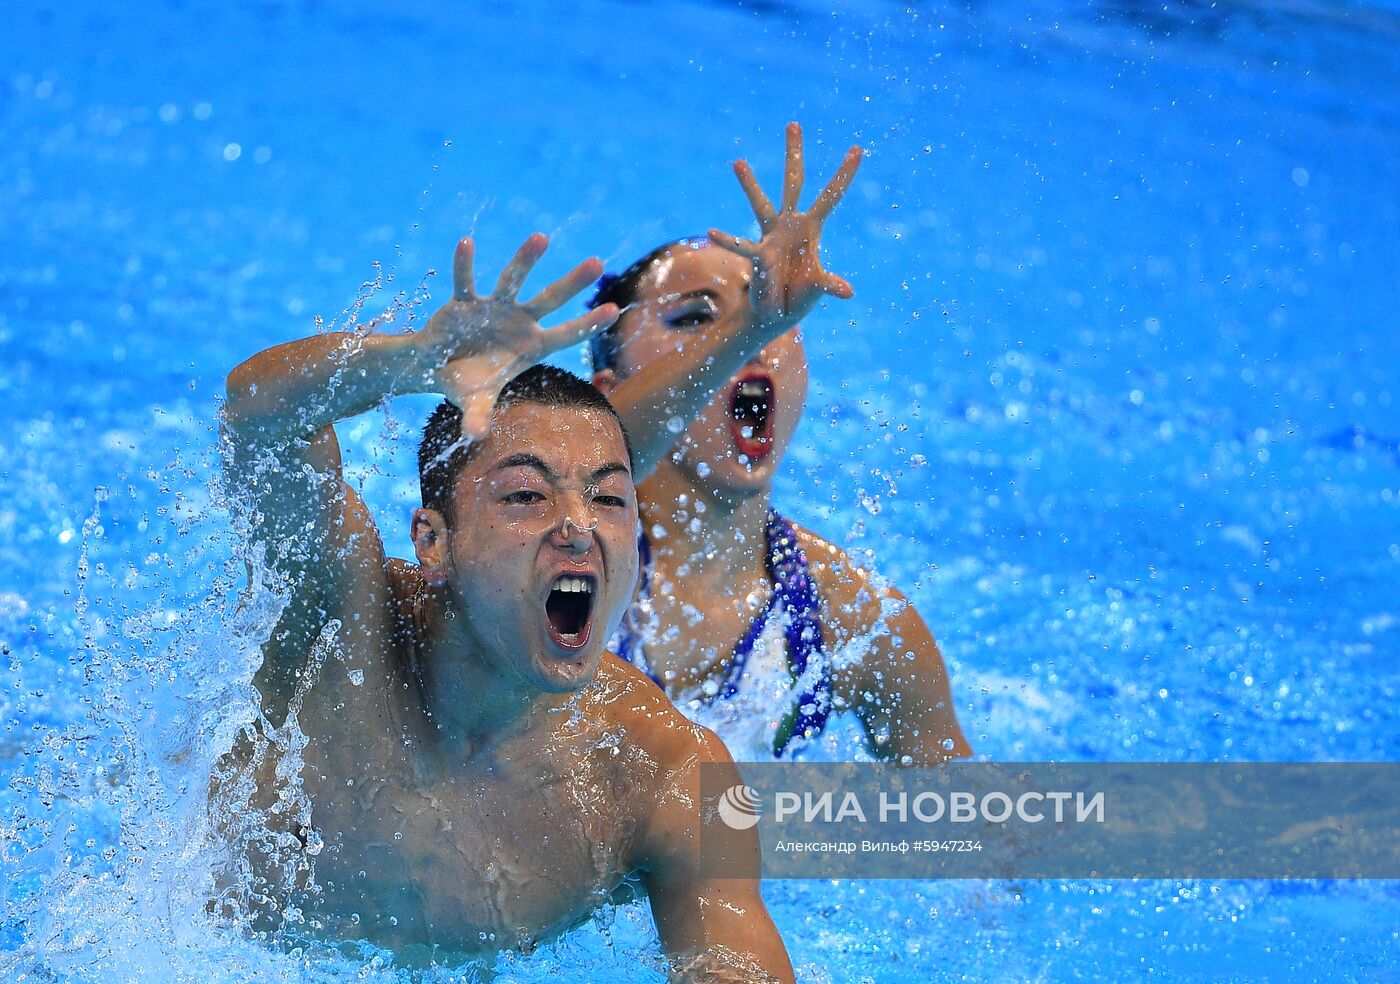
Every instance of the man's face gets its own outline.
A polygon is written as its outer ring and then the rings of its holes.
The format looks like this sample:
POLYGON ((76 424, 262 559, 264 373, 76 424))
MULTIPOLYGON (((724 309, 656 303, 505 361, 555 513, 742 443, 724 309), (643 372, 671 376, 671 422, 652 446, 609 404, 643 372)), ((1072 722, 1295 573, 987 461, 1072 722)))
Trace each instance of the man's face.
MULTIPOLYGON (((799 421, 807 397, 808 369, 799 331, 795 328, 771 342, 725 384, 691 424, 678 443, 684 454, 678 465, 695 483, 722 494, 747 495, 768 488, 799 421)), ((678 245, 651 265, 639 286, 636 302, 624 315, 619 325, 619 377, 646 370, 655 361, 670 357, 695 334, 746 316, 751 268, 750 261, 718 247, 678 245)))
POLYGON ((520 403, 497 410, 489 432, 460 473, 456 481, 451 533, 449 587, 457 594, 483 656, 497 661, 499 670, 549 693, 578 691, 592 680, 604 647, 617 626, 637 582, 636 497, 621 431, 615 419, 604 411, 520 403))

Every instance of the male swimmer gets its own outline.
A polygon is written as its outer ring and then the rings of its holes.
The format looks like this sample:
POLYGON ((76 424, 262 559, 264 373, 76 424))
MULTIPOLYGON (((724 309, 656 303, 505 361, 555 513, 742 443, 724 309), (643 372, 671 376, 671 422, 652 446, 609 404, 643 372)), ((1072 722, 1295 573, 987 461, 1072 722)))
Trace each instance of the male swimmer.
POLYGON ((861 153, 855 147, 808 213, 797 211, 803 180, 801 129, 788 126, 785 176, 780 206, 774 207, 743 160, 734 169, 761 226, 757 244, 718 232, 661 246, 614 278, 604 277, 593 304, 623 308, 614 325, 591 339, 596 383, 621 408, 656 372, 669 373, 677 360, 703 364, 716 350, 725 353, 724 375, 705 376, 707 405, 697 415, 688 403, 672 416, 695 421, 678 438, 665 413, 623 417, 636 448, 643 570, 639 596, 613 647, 663 686, 682 710, 716 730, 740 760, 792 756, 823 732, 832 714, 849 709, 858 716, 874 756, 924 766, 972 754, 955 715, 944 661, 926 624, 898 590, 873 578, 840 549, 782 516, 771 504, 772 481, 800 418, 807 394, 808 369, 797 324, 824 294, 849 299, 850 285, 820 268, 817 249, 821 227, 854 175, 861 153))
POLYGON ((364 939, 415 960, 483 959, 504 948, 529 949, 574 925, 622 886, 645 891, 675 974, 684 980, 792 980, 790 962, 753 881, 708 879, 698 861, 699 766, 730 761, 716 737, 682 718, 643 674, 602 652, 632 595, 637 576, 637 507, 626 435, 607 399, 575 376, 533 363, 611 322, 619 312, 608 304, 548 332, 537 324, 598 276, 602 263, 590 259, 525 304, 516 295, 548 242, 538 234, 526 241, 487 298, 473 290, 471 239, 460 242, 454 262, 454 297, 417 333, 322 334, 270 348, 234 369, 228 379, 226 466, 231 484, 251 492, 253 533, 288 598, 255 678, 267 719, 241 740, 214 791, 216 807, 232 818, 241 776, 271 824, 286 823, 279 842, 315 855, 312 875, 281 898, 265 898, 278 881, 276 846, 251 852, 253 900, 333 939, 364 939), (423 503, 411 519, 417 566, 386 558, 375 524, 358 494, 344 483, 334 424, 400 393, 445 392, 425 431, 419 458, 423 503), (307 742, 299 752, 268 739, 291 715, 307 742), (309 817, 287 810, 298 782, 311 803, 309 817))

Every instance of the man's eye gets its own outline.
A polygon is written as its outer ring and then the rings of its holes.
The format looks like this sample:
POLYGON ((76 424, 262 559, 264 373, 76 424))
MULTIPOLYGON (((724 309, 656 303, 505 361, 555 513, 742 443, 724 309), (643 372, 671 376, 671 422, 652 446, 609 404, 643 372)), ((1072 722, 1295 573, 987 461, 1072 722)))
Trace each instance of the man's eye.
POLYGON ((531 490, 520 490, 510 493, 504 497, 503 501, 509 504, 534 504, 543 501, 544 497, 541 493, 531 490))
POLYGON ((600 505, 611 507, 625 507, 626 503, 626 499, 620 496, 608 494, 602 494, 594 497, 593 502, 600 505))

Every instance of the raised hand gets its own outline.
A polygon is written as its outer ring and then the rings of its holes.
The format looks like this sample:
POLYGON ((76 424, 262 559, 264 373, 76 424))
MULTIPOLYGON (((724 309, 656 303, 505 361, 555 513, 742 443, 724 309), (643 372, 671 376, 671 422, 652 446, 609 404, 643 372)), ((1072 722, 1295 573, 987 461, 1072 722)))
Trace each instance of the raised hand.
POLYGON ((538 232, 527 239, 501 275, 493 293, 485 298, 476 294, 473 275, 474 244, 470 237, 459 240, 453 261, 454 298, 435 313, 419 334, 433 362, 435 378, 443 394, 463 411, 463 436, 474 441, 486 433, 497 394, 513 377, 552 352, 576 344, 616 320, 620 312, 615 304, 603 305, 547 331, 539 325, 539 319, 555 311, 596 280, 603 270, 599 259, 589 259, 524 303, 517 302, 517 295, 529 273, 548 247, 548 238, 538 232))
POLYGON ((747 161, 739 160, 733 168, 758 220, 762 236, 757 243, 713 229, 708 234, 710 242, 750 259, 754 265, 754 278, 749 292, 750 304, 756 321, 777 331, 785 331, 806 315, 825 293, 843 299, 853 296, 853 289, 845 279, 822 269, 818 252, 818 241, 823 224, 843 196, 858 168, 864 152, 857 146, 850 147, 841 166, 807 212, 797 211, 804 178, 801 126, 795 122, 788 125, 784 182, 780 208, 776 210, 758 183, 747 161))

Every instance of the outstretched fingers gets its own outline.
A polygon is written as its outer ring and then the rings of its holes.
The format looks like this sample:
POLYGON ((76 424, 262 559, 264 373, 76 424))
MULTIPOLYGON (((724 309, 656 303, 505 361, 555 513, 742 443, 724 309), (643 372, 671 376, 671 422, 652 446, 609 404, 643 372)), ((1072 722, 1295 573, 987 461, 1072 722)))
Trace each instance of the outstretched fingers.
POLYGON ((579 317, 566 322, 542 333, 543 347, 539 353, 540 357, 569 347, 584 341, 616 321, 620 314, 620 310, 617 305, 609 303, 600 306, 579 317))
POLYGON ((458 243, 454 254, 453 269, 453 277, 454 299, 465 300, 473 297, 475 292, 473 267, 474 257, 474 241, 469 237, 463 237, 458 243))
POLYGON ((802 132, 799 123, 790 122, 786 130, 786 156, 784 182, 781 208, 783 212, 796 211, 799 201, 804 179, 802 132))
POLYGON ((854 296, 854 291, 850 284, 843 278, 833 273, 826 273, 822 281, 822 290, 829 295, 842 299, 849 299, 854 296))
POLYGON ((756 259, 760 254, 759 245, 749 240, 737 237, 717 229, 710 229, 707 233, 707 237, 711 243, 729 251, 750 259, 756 259))
POLYGON ((597 280, 603 272, 603 262, 595 257, 585 261, 564 277, 549 285, 524 305, 537 319, 553 312, 597 280))
POLYGON ((525 280, 536 263, 548 247, 548 239, 543 233, 536 233, 527 238, 500 276, 493 297, 505 300, 514 300, 525 280))
POLYGON ((809 213, 816 220, 823 221, 841 200, 852 181, 864 156, 863 151, 859 146, 852 146, 847 152, 840 168, 818 197, 809 213))
POLYGON ((733 166, 734 172, 761 226, 766 229, 776 216, 776 212, 771 202, 763 191, 747 161, 739 159, 733 166))

